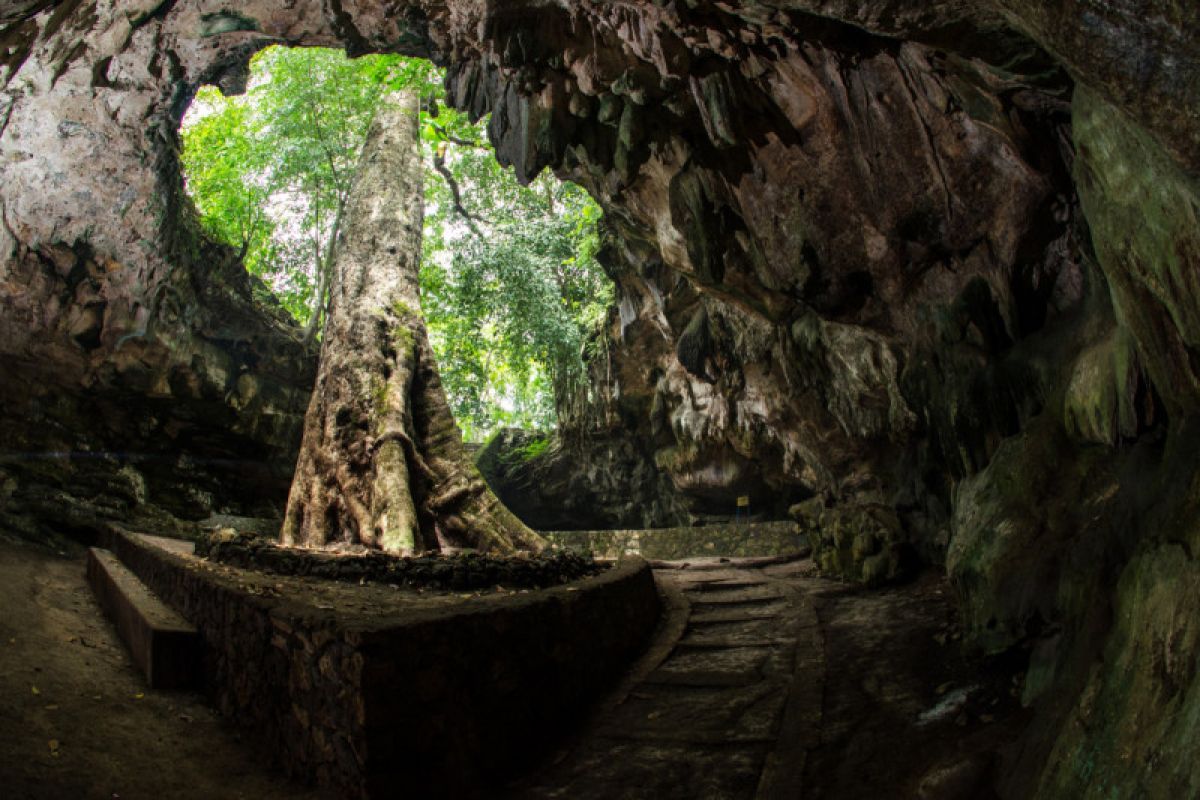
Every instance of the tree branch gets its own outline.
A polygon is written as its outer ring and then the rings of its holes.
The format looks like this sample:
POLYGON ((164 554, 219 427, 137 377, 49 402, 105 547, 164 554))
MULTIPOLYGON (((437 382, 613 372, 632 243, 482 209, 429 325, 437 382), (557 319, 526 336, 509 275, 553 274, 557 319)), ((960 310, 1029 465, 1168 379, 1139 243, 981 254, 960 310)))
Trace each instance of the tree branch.
POLYGON ((454 209, 463 219, 474 235, 481 238, 483 235, 477 226, 477 222, 488 222, 472 214, 465 208, 462 202, 461 191, 457 181, 445 164, 445 147, 440 147, 434 152, 433 163, 435 169, 447 183, 451 192, 454 209))
POLYGON ((326 244, 324 256, 321 255, 319 241, 313 240, 318 282, 315 290, 315 300, 312 314, 305 329, 304 338, 305 343, 311 342, 320 326, 322 316, 326 313, 327 295, 329 288, 337 242, 341 227, 345 206, 344 201, 339 201, 332 227, 326 244))
POLYGON ((468 140, 457 137, 451 134, 442 126, 434 122, 430 121, 429 123, 445 141, 462 146, 475 149, 486 150, 490 149, 487 145, 478 141, 468 140))

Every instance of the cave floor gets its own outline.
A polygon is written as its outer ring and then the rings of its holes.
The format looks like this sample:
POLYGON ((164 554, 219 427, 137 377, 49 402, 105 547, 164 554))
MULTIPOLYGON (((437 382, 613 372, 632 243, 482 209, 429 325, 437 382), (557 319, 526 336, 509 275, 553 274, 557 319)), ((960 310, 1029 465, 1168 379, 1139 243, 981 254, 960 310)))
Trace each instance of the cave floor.
POLYGON ((198 693, 149 690, 86 584, 82 547, 60 554, 38 546, 0 540, 0 723, 0 795, 8 800, 73 798, 318 798, 326 795, 288 781, 269 768, 268 761, 239 740, 238 734, 198 693))
MULTIPOLYGON (((904 586, 872 591, 817 578, 810 562, 707 561, 656 569, 668 610, 648 651, 575 736, 528 778, 507 789, 509 798, 716 800, 788 798, 988 798, 1001 753, 1027 723, 1014 698, 1021 678, 999 664, 965 654, 960 647, 949 586, 934 572, 904 586)), ((83 548, 61 554, 36 546, 0 540, 0 783, 5 798, 301 798, 325 796, 285 780, 195 693, 148 690, 85 583, 83 548)))
POLYGON ((773 565, 712 559, 656 571, 669 610, 649 652, 576 737, 531 777, 510 788, 510 799, 604 800, 615 797, 652 800, 724 800, 928 798, 986 800, 1001 764, 1000 754, 1028 722, 1016 700, 1020 678, 1004 664, 967 655, 960 646, 950 589, 941 575, 930 572, 908 585, 876 591, 818 578, 809 560, 773 565))

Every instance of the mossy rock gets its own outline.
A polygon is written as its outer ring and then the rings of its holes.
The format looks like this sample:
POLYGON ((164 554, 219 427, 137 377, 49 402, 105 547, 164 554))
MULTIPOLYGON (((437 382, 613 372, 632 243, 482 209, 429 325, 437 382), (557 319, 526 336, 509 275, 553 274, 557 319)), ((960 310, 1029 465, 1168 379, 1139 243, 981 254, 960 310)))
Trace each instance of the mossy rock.
POLYGON ((902 525, 893 509, 880 504, 851 504, 825 508, 818 498, 794 506, 789 512, 807 534, 812 545, 814 562, 822 572, 846 580, 871 586, 877 586, 905 578, 910 574, 915 562, 902 525))
POLYGON ((1075 362, 1065 394, 1063 413, 1064 424, 1070 436, 1082 442, 1115 446, 1122 439, 1134 439, 1142 425, 1141 414, 1138 406, 1139 390, 1145 386, 1140 365, 1130 336, 1122 330, 1114 330, 1110 336, 1084 351, 1075 362))

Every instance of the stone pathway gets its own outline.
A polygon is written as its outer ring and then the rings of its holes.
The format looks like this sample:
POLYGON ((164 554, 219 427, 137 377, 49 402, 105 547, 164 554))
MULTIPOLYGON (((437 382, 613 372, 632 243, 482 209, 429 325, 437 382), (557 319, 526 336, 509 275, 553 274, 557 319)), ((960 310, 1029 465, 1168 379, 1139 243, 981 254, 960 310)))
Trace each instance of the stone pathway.
POLYGON ((534 798, 724 798, 791 797, 797 789, 795 767, 775 745, 785 738, 790 746, 809 744, 819 729, 824 665, 818 620, 812 604, 788 579, 766 575, 762 570, 723 566, 705 569, 663 569, 656 573, 671 606, 656 646, 600 715, 577 748, 567 757, 515 792, 514 796, 534 798))
POLYGON ((994 720, 1012 706, 1006 682, 961 655, 955 642, 948 588, 934 575, 908 586, 872 592, 815 577, 809 562, 768 565, 738 560, 656 570, 669 610, 649 651, 578 736, 531 777, 510 788, 510 799, 785 800, 821 798, 987 797, 995 749, 1014 732, 994 720), (955 686, 973 685, 962 706, 922 720, 955 686), (937 782, 942 773, 950 775, 949 789, 937 782))

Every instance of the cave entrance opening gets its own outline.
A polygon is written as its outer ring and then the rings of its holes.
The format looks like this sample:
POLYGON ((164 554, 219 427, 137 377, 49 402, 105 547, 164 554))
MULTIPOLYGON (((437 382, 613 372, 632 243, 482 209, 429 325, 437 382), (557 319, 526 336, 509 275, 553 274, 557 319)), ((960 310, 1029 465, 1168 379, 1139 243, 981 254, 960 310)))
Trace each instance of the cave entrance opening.
POLYGON ((397 56, 368 56, 352 60, 336 49, 275 47, 264 49, 252 59, 245 93, 228 96, 215 86, 202 86, 182 122, 184 182, 207 234, 236 248, 266 302, 281 307, 311 339, 321 337, 336 243, 343 232, 343 213, 366 133, 384 95, 397 89, 414 89, 422 97, 419 128, 426 178, 420 289, 422 309, 451 408, 467 442, 479 442, 503 426, 545 431, 556 427, 558 400, 583 376, 587 347, 612 302, 613 286, 598 262, 601 210, 582 188, 544 172, 525 187, 498 162, 486 135, 487 118, 475 121, 443 104, 443 71, 427 61, 397 56))

